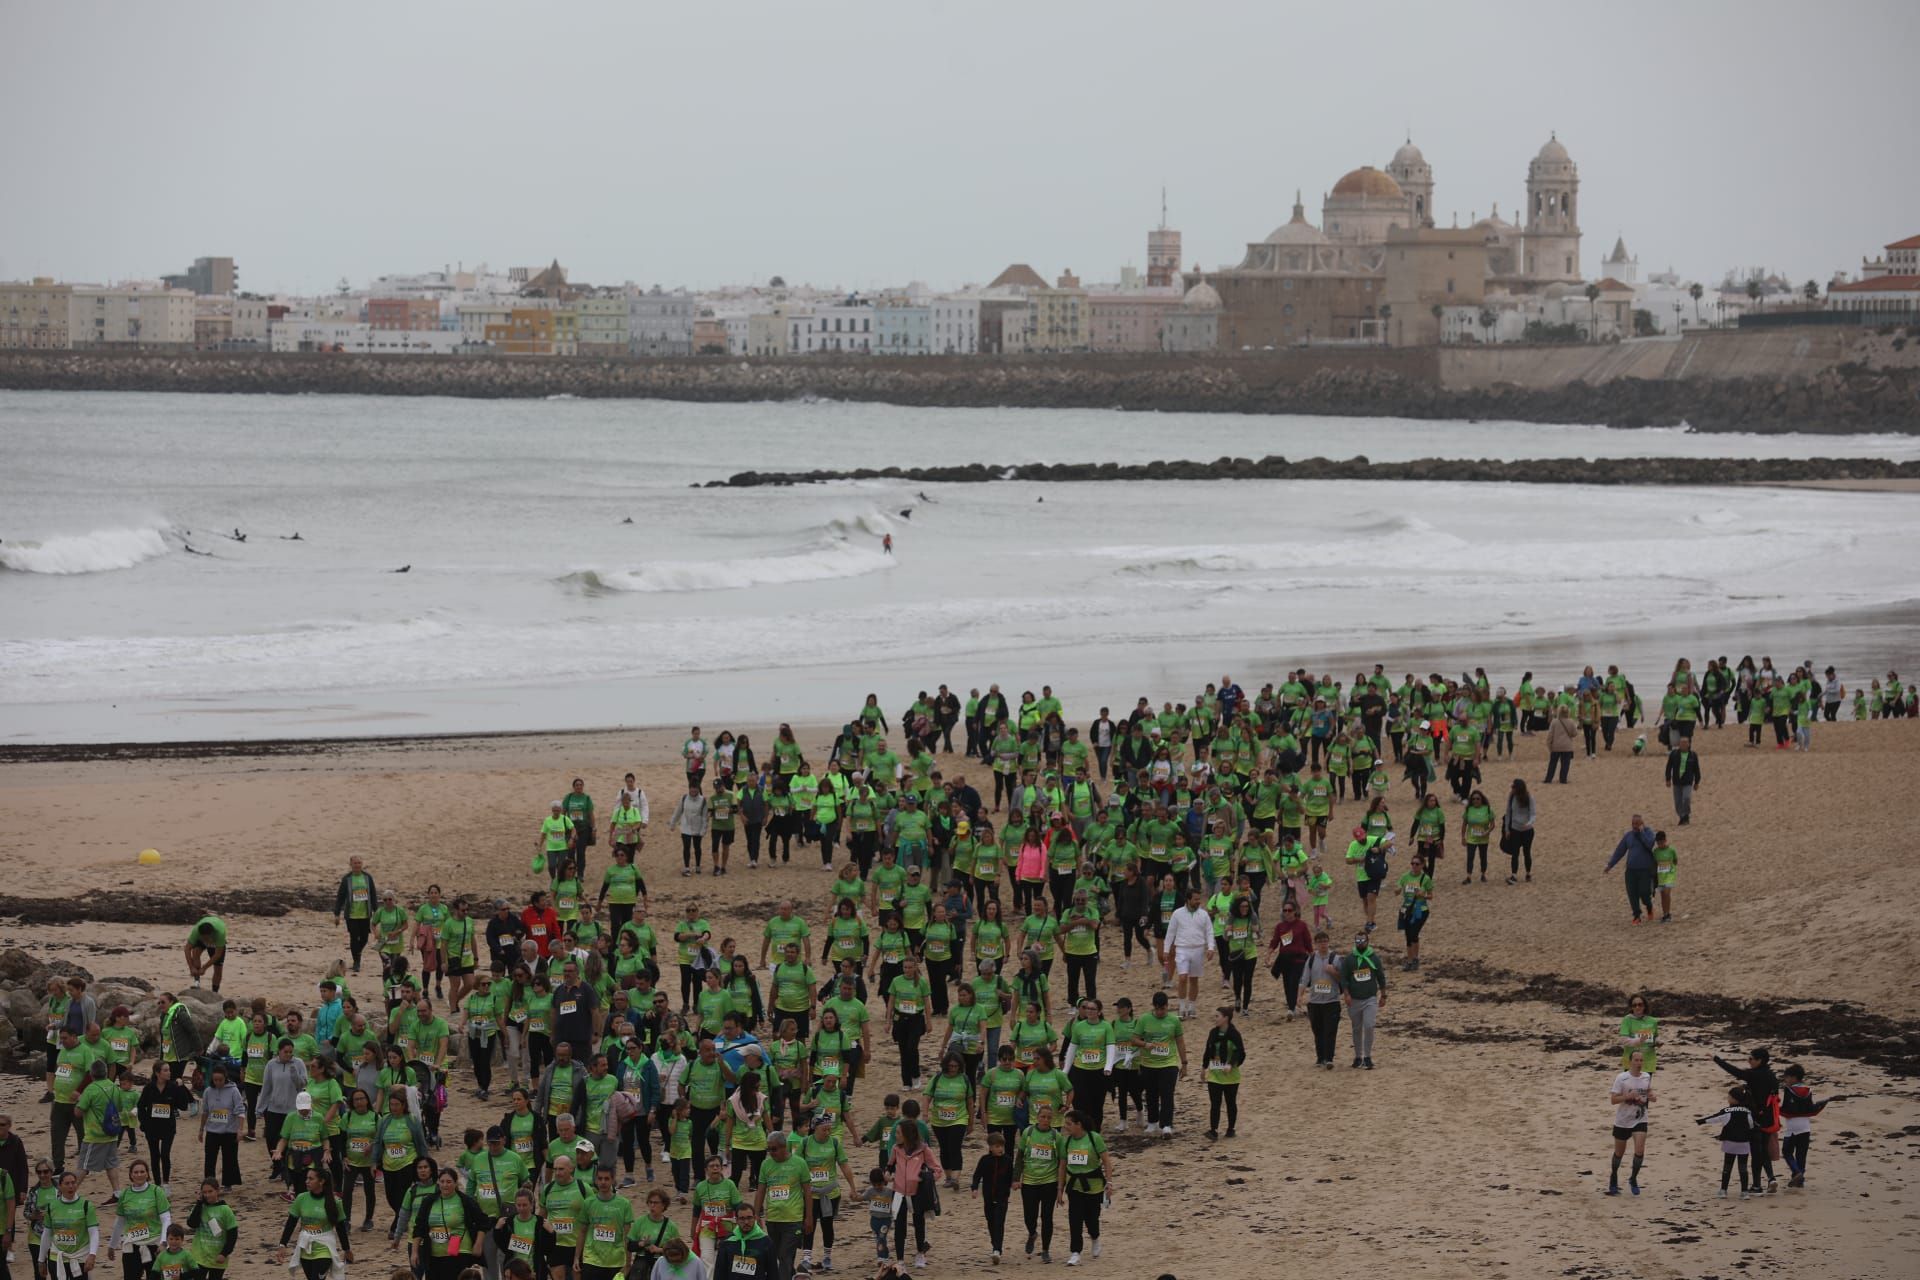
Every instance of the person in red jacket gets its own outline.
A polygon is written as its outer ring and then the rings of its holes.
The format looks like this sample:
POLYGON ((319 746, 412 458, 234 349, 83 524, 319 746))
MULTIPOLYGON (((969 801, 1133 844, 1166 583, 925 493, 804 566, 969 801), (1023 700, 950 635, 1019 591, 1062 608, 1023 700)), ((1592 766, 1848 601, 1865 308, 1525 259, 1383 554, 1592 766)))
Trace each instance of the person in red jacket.
POLYGON ((537 890, 532 895, 531 904, 520 913, 526 940, 534 942, 542 959, 548 958, 550 945, 561 933, 556 911, 548 904, 548 894, 544 891, 537 890))
POLYGON ((1311 931, 1300 916, 1297 898, 1289 898, 1283 903, 1281 919, 1276 923, 1267 948, 1265 958, 1273 975, 1282 979, 1287 1005, 1287 1017, 1292 1018, 1297 1015, 1300 978, 1312 949, 1311 931))

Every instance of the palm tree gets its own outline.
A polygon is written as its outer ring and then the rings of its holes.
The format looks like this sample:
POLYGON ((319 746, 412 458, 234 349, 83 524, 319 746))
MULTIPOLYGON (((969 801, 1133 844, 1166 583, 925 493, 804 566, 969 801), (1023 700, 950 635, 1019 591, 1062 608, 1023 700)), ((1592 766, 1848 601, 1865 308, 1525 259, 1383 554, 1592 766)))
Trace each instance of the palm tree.
POLYGON ((1756 277, 1748 280, 1746 286, 1746 293, 1750 300, 1760 303, 1761 309, 1765 308, 1762 300, 1762 285, 1760 280, 1756 277))
POLYGON ((1703 286, 1699 282, 1694 282, 1689 287, 1689 294, 1695 304, 1696 316, 1696 325, 1700 324, 1700 313, 1699 304, 1704 292, 1703 286))
POLYGON ((1819 286, 1813 279, 1809 279, 1803 287, 1803 295, 1809 303, 1817 301, 1819 296, 1819 286))
POLYGON ((1430 307, 1432 315, 1436 322, 1436 328, 1439 335, 1439 340, 1444 342, 1444 331, 1440 329, 1440 324, 1444 311, 1443 305, 1436 303, 1430 307))
POLYGON ((1585 296, 1589 303, 1589 311, 1588 324, 1590 341, 1597 341, 1598 336, 1597 309, 1596 305, 1600 290, 1596 283, 1588 283, 1584 289, 1585 296))
POLYGON ((1490 343, 1491 338, 1490 332, 1495 323, 1497 318, 1491 308, 1483 308, 1479 315, 1479 323, 1483 332, 1483 342, 1490 343))

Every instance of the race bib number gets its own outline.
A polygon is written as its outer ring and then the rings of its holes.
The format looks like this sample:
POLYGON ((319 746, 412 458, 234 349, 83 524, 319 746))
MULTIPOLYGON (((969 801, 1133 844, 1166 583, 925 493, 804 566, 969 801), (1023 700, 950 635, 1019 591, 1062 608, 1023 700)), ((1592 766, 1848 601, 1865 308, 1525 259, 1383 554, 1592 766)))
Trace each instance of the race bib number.
POLYGON ((150 1228, 144 1224, 139 1224, 127 1228, 123 1233, 122 1238, 124 1243, 137 1245, 145 1243, 151 1236, 150 1228))
POLYGON ((529 1256, 533 1253, 534 1241, 516 1235, 510 1238, 508 1244, 509 1252, 523 1256, 529 1256))
POLYGON ((56 1228, 52 1234, 54 1247, 62 1252, 71 1252, 79 1244, 79 1236, 76 1230, 68 1228, 56 1228))
POLYGON ((935 1105, 934 1116, 935 1123, 944 1126, 950 1126, 960 1122, 960 1110, 957 1104, 944 1102, 935 1105))
POLYGON ((352 893, 352 898, 354 902, 364 903, 369 900, 369 896, 368 891, 363 888, 356 888, 352 893))
POLYGON ((562 1003, 559 1007, 558 1011, 561 1016, 570 1016, 576 1013, 578 1009, 577 1002, 569 1000, 562 1003))
POLYGON ((592 1237, 596 1243, 610 1244, 617 1243, 617 1233, 612 1227, 604 1225, 594 1225, 592 1237))
POLYGON ((1312 987, 1314 993, 1320 995, 1331 995, 1333 988, 1332 980, 1326 978, 1319 978, 1314 980, 1312 987))
POLYGON ((547 934, 547 927, 543 924, 535 924, 532 928, 531 932, 533 937, 538 938, 544 938, 547 934))
POLYGON ((757 1259, 744 1255, 738 1255, 732 1260, 732 1274, 751 1276, 757 1274, 757 1259))
POLYGON ((71 1064, 61 1063, 56 1068, 55 1075, 57 1080, 64 1082, 72 1079, 73 1073, 71 1064))
POLYGON ((231 1117, 231 1111, 221 1108, 216 1108, 209 1112, 208 1118, 210 1122, 218 1125, 227 1123, 231 1117))
POLYGON ((388 1144, 385 1150, 386 1159, 397 1163, 403 1161, 407 1155, 407 1147, 400 1144, 388 1144))
POLYGON ((1066 1162, 1069 1167, 1086 1167, 1090 1162, 1090 1152, 1075 1149, 1067 1154, 1066 1162))
POLYGON ((1292 932, 1288 932, 1281 935, 1280 942, 1282 946, 1290 946, 1294 936, 1292 932))
POLYGON ((371 1139, 364 1137, 349 1137, 348 1148, 350 1154, 364 1157, 370 1153, 372 1145, 371 1139))
POLYGON ((154 1104, 150 1109, 151 1118, 157 1120, 165 1120, 172 1117, 172 1109, 170 1104, 154 1104))
POLYGON ((444 1248, 448 1239, 448 1229, 443 1225, 431 1227, 429 1234, 430 1241, 433 1246, 444 1248))
POLYGON ((533 1145, 532 1139, 529 1135, 514 1138, 513 1147, 516 1154, 526 1156, 531 1154, 533 1145))
POLYGON ((783 1185, 768 1185, 768 1201, 773 1202, 784 1202, 790 1198, 791 1188, 783 1185))
POLYGON ((996 1108, 1011 1109, 1015 1107, 1017 1102, 1017 1096, 1013 1091, 997 1090, 994 1095, 996 1108))

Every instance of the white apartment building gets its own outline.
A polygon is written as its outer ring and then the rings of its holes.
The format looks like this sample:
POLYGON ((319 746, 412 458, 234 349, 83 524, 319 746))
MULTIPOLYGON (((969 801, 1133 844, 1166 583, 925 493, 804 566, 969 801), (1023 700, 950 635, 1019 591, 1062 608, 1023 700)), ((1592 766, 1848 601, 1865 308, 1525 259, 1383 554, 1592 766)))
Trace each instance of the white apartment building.
POLYGON ((443 330, 401 330, 377 329, 368 324, 292 319, 284 319, 271 325, 270 350, 279 353, 333 351, 356 354, 452 354, 465 342, 461 333, 443 330))
POLYGON ((973 296, 951 296, 930 299, 931 317, 930 347, 933 354, 976 354, 979 349, 980 321, 980 299, 973 296))
POLYGON ((834 304, 816 305, 811 314, 789 316, 789 352, 796 354, 835 352, 873 353, 875 347, 875 309, 868 303, 855 298, 834 304))
POLYGON ((576 347, 577 353, 583 355, 625 355, 629 353, 630 335, 629 299, 620 294, 579 297, 570 305, 578 316, 576 347))

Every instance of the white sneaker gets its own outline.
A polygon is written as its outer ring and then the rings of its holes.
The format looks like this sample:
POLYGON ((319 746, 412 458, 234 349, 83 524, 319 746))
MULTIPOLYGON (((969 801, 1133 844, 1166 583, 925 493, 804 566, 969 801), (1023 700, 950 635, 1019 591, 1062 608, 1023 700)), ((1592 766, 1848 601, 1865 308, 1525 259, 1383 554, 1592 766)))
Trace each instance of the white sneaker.
POLYGON ((811 1268, 812 1262, 811 1249, 801 1251, 799 1258, 799 1265, 803 1268, 811 1268))
POLYGON ((1068 1257, 1065 1265, 1076 1267, 1081 1265, 1081 1255, 1077 1252, 1071 1252, 1068 1257))
POLYGON ((996 1265, 1001 1259, 1001 1254, 999 1250, 995 1250, 991 1252, 990 1261, 996 1265))
POLYGON ((1100 1240, 1096 1239, 1092 1241, 1091 1250, 1091 1256, 1096 1258, 1101 1257, 1102 1249, 1100 1240))
POLYGON ((927 1257, 923 1254, 916 1254, 914 1264, 915 1269, 926 1269, 928 1265, 927 1257))
POLYGON ((1161 1128, 1161 1134, 1164 1138, 1174 1136, 1174 1130, 1172 1126, 1164 1124, 1161 1128))

